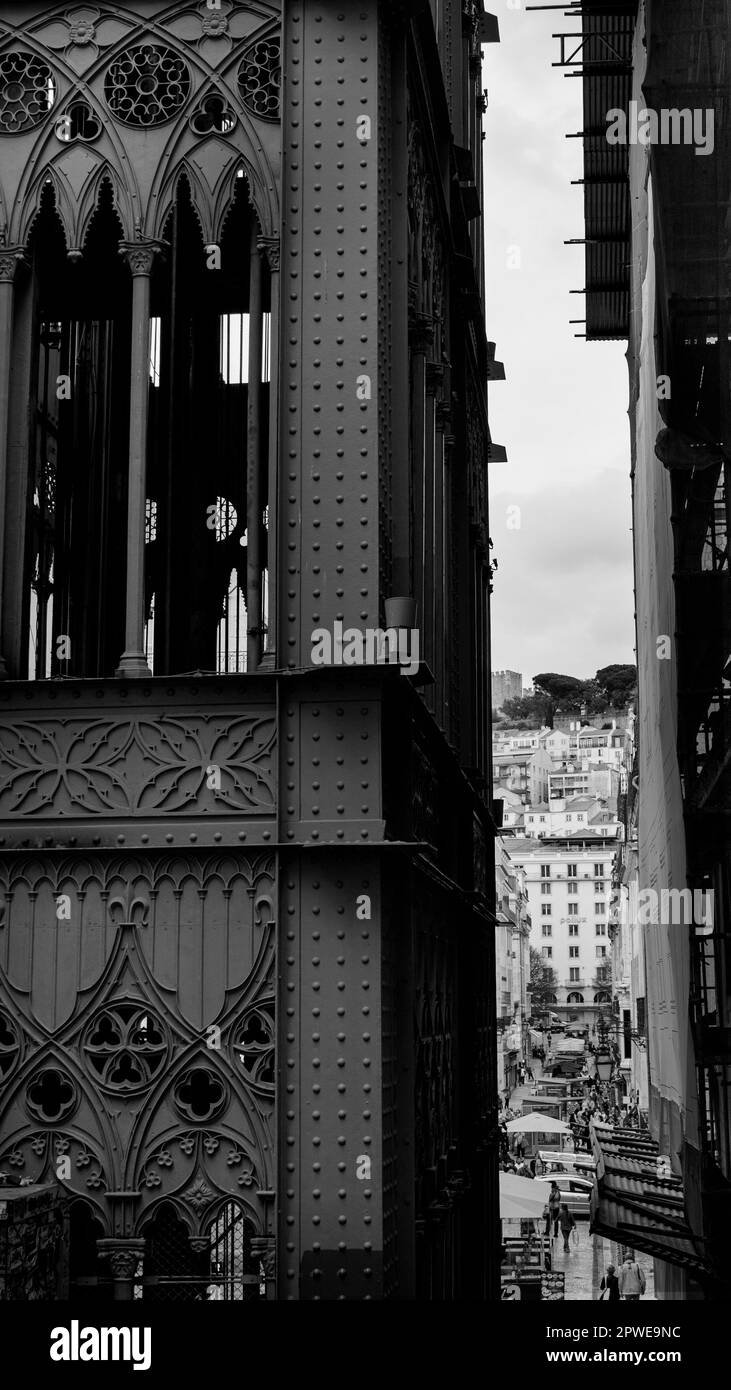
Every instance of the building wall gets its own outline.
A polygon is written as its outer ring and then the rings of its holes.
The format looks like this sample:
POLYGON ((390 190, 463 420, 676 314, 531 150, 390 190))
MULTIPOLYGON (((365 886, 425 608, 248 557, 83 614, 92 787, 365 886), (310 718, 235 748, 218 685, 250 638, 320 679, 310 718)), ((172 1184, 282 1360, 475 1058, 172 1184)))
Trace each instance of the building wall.
MULTIPOLYGON (((630 149, 630 185, 633 229, 629 360, 638 679, 639 812, 637 889, 683 889, 687 882, 683 805, 677 754, 677 709, 678 691, 671 478, 655 455, 655 442, 663 423, 658 404, 655 336, 657 327, 656 232, 648 150, 636 145, 630 149)), ((682 926, 657 923, 643 927, 648 1039, 647 1058, 650 1127, 662 1151, 670 1155, 675 1172, 684 1171, 689 1201, 697 1209, 698 1137, 697 1081, 688 1005, 691 982, 688 932, 682 926)), ((648 55, 644 44, 647 5, 641 4, 635 36, 633 97, 644 107, 642 88, 648 55)), ((681 1269, 656 1261, 656 1285, 660 1298, 684 1297, 686 1282, 681 1269)))
POLYGON ((511 847, 512 859, 525 869, 531 928, 530 944, 535 949, 552 952, 545 960, 556 972, 558 981, 557 998, 560 1005, 566 1005, 570 994, 581 993, 584 1002, 575 1009, 583 1017, 592 1018, 596 1015, 595 996, 606 992, 606 987, 595 984, 597 971, 610 956, 608 928, 612 873, 615 847, 602 845, 584 850, 568 847, 548 846, 536 841, 516 840, 511 847), (568 874, 568 866, 576 867, 576 878, 568 874), (604 949, 606 956, 597 956, 597 948, 604 949), (578 958, 570 955, 571 949, 578 949, 578 958), (572 979, 571 971, 578 971, 578 979, 572 979), (576 914, 569 912, 569 906, 578 908, 576 914), (550 875, 544 875, 541 868, 550 869, 550 875), (577 892, 569 892, 569 886, 576 886, 577 892), (569 931, 572 927, 578 928, 575 935, 569 931), (595 865, 603 871, 595 875, 595 865))
POLYGON ((501 709, 507 701, 522 698, 522 676, 518 673, 506 670, 504 671, 496 671, 492 673, 492 704, 494 709, 501 709))
MULTIPOLYGON (((633 310, 630 350, 633 453, 633 506, 635 545, 639 716, 639 890, 684 888, 687 882, 681 787, 677 758, 677 669, 673 654, 675 626, 673 575, 674 561, 670 475, 655 456, 655 441, 663 423, 658 407, 654 342, 656 298, 652 184, 647 175, 647 151, 636 145, 630 153, 630 177, 634 211, 633 310)), ((676 926, 652 924, 645 927, 651 1124, 662 1151, 672 1153, 678 1171, 683 1140, 697 1145, 696 1084, 688 1008, 690 971, 688 935, 676 926)), ((645 60, 639 23, 635 41, 635 96, 640 99, 645 60)))

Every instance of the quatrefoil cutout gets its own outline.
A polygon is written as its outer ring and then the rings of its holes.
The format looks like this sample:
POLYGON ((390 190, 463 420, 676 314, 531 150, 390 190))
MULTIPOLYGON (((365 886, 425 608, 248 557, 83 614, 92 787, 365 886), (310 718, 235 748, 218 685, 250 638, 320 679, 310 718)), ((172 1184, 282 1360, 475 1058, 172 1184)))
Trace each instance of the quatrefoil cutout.
POLYGON ((217 93, 211 93, 202 100, 190 119, 190 126, 194 133, 202 136, 215 133, 225 135, 230 133, 234 128, 237 122, 236 115, 223 96, 217 93))
POLYGON ((38 1119, 47 1124, 56 1123, 66 1119, 77 1108, 79 1101, 77 1089, 72 1079, 54 1067, 42 1069, 29 1084, 26 1093, 26 1101, 29 1111, 38 1119))

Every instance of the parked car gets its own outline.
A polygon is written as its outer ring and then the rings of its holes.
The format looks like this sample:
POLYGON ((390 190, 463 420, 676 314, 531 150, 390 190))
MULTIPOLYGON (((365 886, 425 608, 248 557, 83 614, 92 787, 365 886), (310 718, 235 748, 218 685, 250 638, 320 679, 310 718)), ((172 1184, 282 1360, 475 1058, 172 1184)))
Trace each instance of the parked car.
POLYGON ((578 1152, 569 1152, 554 1150, 539 1150, 537 1155, 544 1165, 544 1170, 549 1176, 555 1173, 575 1173, 591 1176, 596 1168, 596 1160, 589 1154, 578 1152))
POLYGON ((547 1184, 547 1192, 552 1182, 556 1181, 559 1188, 561 1202, 566 1203, 571 1214, 576 1218, 588 1218, 590 1213, 590 1201, 594 1186, 593 1180, 587 1177, 564 1173, 560 1173, 556 1175, 547 1174, 537 1175, 535 1181, 547 1184))

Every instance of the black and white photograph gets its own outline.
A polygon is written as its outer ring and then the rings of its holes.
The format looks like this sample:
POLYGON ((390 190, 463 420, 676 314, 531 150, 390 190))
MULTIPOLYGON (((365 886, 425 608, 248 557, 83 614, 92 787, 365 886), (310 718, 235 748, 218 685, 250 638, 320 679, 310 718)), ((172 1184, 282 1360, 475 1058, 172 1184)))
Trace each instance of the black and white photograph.
MULTIPOLYGON (((586 1375, 587 1364, 704 1370, 724 1329, 705 1305, 731 1296, 731 0, 11 0, 0 5, 0 1345, 4 1368, 57 1377, 209 1375, 273 1349, 271 1333, 326 1335, 309 1302, 419 1304, 392 1332, 423 1351, 463 1323, 512 1378, 586 1375)), ((324 1375, 360 1359, 339 1318, 329 1316, 324 1375)), ((366 1312, 357 1331, 387 1336, 366 1312)))

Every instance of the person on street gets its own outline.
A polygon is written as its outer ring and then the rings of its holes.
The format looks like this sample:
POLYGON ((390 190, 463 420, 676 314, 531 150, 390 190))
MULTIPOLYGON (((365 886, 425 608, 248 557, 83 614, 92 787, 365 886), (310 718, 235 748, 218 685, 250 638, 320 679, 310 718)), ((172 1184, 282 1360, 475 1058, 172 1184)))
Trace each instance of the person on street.
POLYGON ((610 1302, 615 1301, 620 1301, 619 1282, 615 1272, 615 1266, 611 1264, 607 1266, 606 1273, 601 1282, 600 1289, 607 1292, 606 1301, 610 1302))
POLYGON ((570 1253, 569 1237, 576 1224, 574 1217, 570 1212, 566 1203, 560 1203, 560 1210, 559 1221, 564 1242, 563 1248, 565 1253, 570 1253))
POLYGON ((645 1275, 631 1254, 628 1253, 620 1271, 618 1279, 619 1295, 626 1301, 639 1301, 645 1291, 646 1285, 645 1275))
POLYGON ((549 1206, 551 1218, 553 1225, 553 1233, 554 1239, 558 1234, 559 1221, 560 1213, 560 1191, 555 1181, 551 1185, 549 1196, 549 1206))
POLYGON ((549 1239, 551 1232, 551 1212, 548 1202, 544 1206, 542 1215, 545 1222, 544 1236, 549 1239))
POLYGON ((525 1138, 522 1133, 518 1133, 516 1137, 515 1148, 515 1153, 517 1158, 522 1159, 525 1153, 525 1138))

